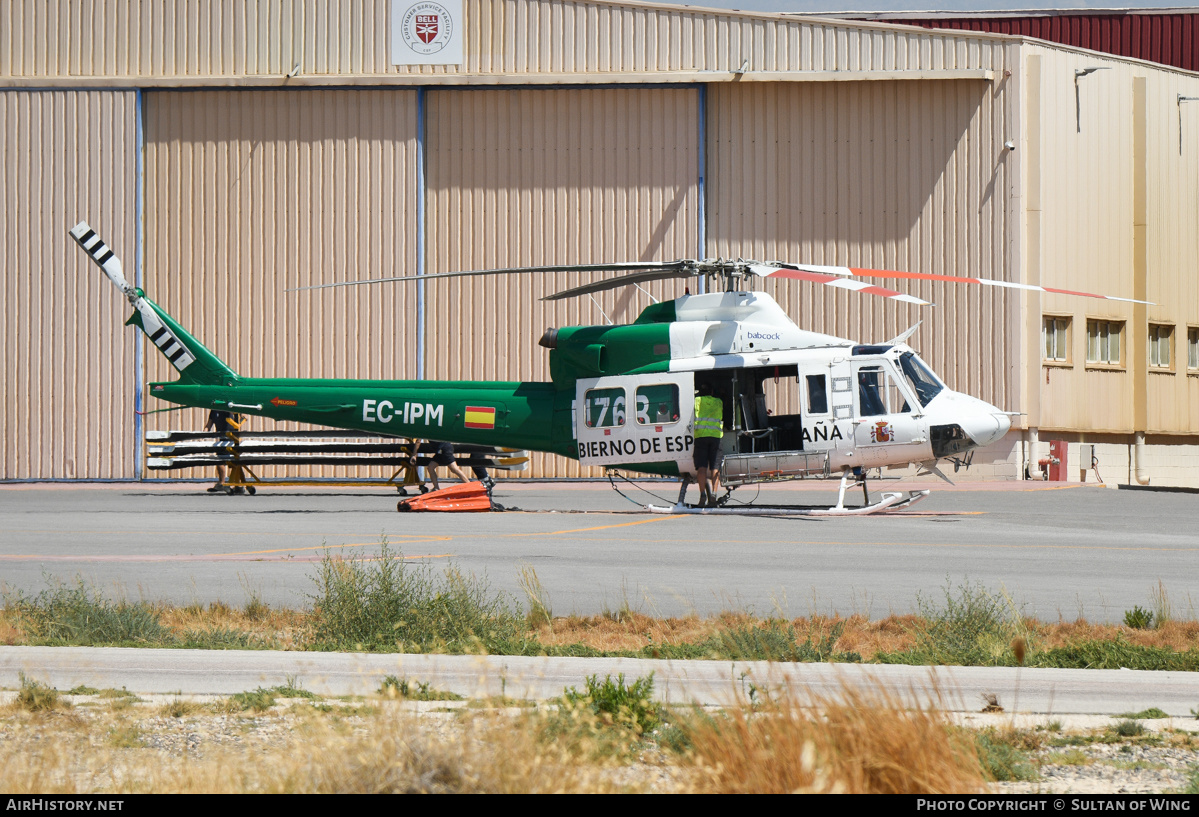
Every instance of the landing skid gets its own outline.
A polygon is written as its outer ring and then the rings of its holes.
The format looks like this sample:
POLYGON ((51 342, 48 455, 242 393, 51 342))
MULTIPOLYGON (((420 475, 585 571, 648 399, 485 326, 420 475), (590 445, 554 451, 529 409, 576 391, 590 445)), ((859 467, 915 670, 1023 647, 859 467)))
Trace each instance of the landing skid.
POLYGON ((927 497, 932 492, 926 490, 910 491, 905 495, 898 492, 888 492, 881 494, 880 500, 874 504, 853 508, 840 507, 822 508, 814 508, 794 506, 779 506, 695 507, 680 503, 670 507, 647 505, 647 510, 653 513, 666 514, 723 515, 756 516, 853 516, 868 515, 896 510, 909 507, 927 497))
POLYGON ((686 505, 684 498, 691 478, 684 475, 678 501, 673 507, 646 505, 647 510, 654 513, 667 514, 793 516, 857 516, 868 515, 906 508, 927 497, 932 491, 926 490, 908 491, 906 496, 900 492, 883 492, 877 502, 870 504, 865 477, 854 478, 848 468, 842 472, 837 505, 830 508, 795 506, 749 506, 727 507, 727 494, 716 507, 702 507, 686 505), (859 507, 845 508, 845 497, 848 488, 858 484, 862 485, 864 505, 859 507))

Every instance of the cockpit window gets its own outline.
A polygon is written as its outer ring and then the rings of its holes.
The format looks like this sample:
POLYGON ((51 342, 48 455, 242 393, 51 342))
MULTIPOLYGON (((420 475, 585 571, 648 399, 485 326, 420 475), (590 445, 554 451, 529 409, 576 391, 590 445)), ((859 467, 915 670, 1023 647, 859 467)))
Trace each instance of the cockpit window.
POLYGON ((910 351, 902 354, 899 359, 900 368, 908 383, 916 395, 921 404, 925 406, 943 390, 944 386, 939 380, 915 353, 910 351))
POLYGON ((910 412, 911 408, 891 375, 881 366, 862 366, 858 371, 859 412, 862 417, 877 416, 910 412))

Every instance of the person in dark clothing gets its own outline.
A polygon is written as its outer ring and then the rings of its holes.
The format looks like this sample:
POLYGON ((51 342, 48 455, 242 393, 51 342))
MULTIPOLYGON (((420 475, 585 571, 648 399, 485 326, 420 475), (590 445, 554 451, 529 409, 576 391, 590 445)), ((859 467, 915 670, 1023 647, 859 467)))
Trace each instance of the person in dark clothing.
MULTIPOLYGON (((213 409, 209 414, 204 430, 207 431, 212 430, 221 435, 228 436, 229 432, 236 433, 242 425, 241 415, 226 411, 213 409)), ((208 493, 242 494, 246 491, 240 486, 231 489, 225 485, 226 477, 226 467, 222 464, 216 464, 217 478, 216 483, 208 489, 208 493)))
POLYGON ((435 446, 435 450, 432 456, 432 464, 427 467, 428 473, 433 485, 433 490, 439 490, 439 481, 437 473, 437 466, 446 467, 450 473, 465 483, 471 480, 457 463, 452 444, 448 442, 429 440, 429 443, 435 446))

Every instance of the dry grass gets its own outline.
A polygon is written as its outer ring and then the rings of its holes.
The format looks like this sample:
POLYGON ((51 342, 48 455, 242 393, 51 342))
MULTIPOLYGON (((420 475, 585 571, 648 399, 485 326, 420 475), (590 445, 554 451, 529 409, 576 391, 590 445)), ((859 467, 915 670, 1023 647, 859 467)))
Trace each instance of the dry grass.
MULTIPOLYGON (((705 618, 697 616, 658 618, 628 610, 605 616, 530 617, 529 635, 549 648, 580 644, 605 652, 653 650, 654 646, 702 643, 721 632, 762 623, 760 618, 746 613, 727 612, 705 618)), ((217 602, 205 606, 196 604, 184 607, 155 605, 163 630, 181 638, 187 632, 225 631, 244 634, 264 645, 279 649, 305 649, 312 616, 308 611, 262 607, 236 608, 217 602)), ((1023 622, 1038 650, 1043 650, 1091 641, 1124 641, 1135 646, 1163 648, 1183 652, 1199 644, 1199 621, 1171 618, 1152 629, 1133 629, 1123 625, 1093 623, 1085 620, 1046 622, 1028 619, 1023 622)), ((797 634, 810 634, 818 640, 839 624, 843 628, 834 648, 839 652, 855 652, 868 661, 878 653, 900 653, 914 648, 921 619, 915 615, 893 615, 878 621, 857 615, 797 617, 790 621, 797 634)), ((0 645, 28 644, 30 639, 13 612, 0 607, 0 645)))
POLYGON ((970 734, 952 728, 938 710, 908 707, 892 694, 880 688, 865 691, 847 685, 835 696, 810 695, 807 706, 799 705, 793 695, 770 699, 761 707, 739 706, 713 717, 696 717, 686 728, 693 740, 697 791, 708 793, 886 793, 919 794, 976 792, 985 790, 988 784, 970 734))
POLYGON ((779 792, 970 792, 987 786, 969 733, 950 728, 937 710, 905 708, 895 696, 875 690, 861 691, 847 685, 836 697, 807 697, 802 707, 791 697, 770 699, 757 707, 737 706, 716 715, 675 716, 672 730, 690 750, 674 755, 646 736, 599 722, 574 722, 575 714, 541 706, 536 710, 461 710, 420 716, 399 703, 383 702, 352 715, 307 706, 278 707, 253 715, 220 714, 210 709, 166 713, 160 705, 140 704, 117 714, 104 708, 34 713, 14 707, 0 714, 0 790, 14 793, 445 793, 779 792))
MULTIPOLYGON (((635 612, 619 616, 569 617, 557 618, 534 629, 532 634, 546 646, 563 646, 580 643, 602 651, 637 651, 659 645, 703 642, 723 631, 760 624, 761 618, 744 613, 725 612, 708 618, 695 616, 659 619, 635 612)), ((881 651, 891 652, 911 648, 915 642, 911 633, 915 616, 895 616, 873 622, 858 614, 848 618, 819 616, 794 618, 791 622, 797 633, 811 633, 817 641, 840 623, 845 628, 835 647, 839 652, 856 652, 867 657, 881 651)))
POLYGON ((1031 626, 1045 648, 1059 647, 1086 641, 1113 641, 1120 638, 1135 646, 1166 648, 1178 651, 1192 649, 1199 641, 1199 621, 1168 620, 1154 629, 1135 629, 1120 625, 1104 625, 1091 623, 1083 618, 1072 622, 1060 622, 1049 624, 1030 622, 1031 626))
MULTIPOLYGON (((355 718, 353 728, 315 711, 285 716, 278 712, 243 721, 237 741, 210 741, 197 750, 171 752, 149 746, 149 734, 160 727, 150 718, 116 718, 97 711, 82 727, 79 719, 56 726, 51 720, 27 715, 4 722, 6 740, 0 743, 0 789, 12 793, 325 793, 550 793, 638 791, 643 787, 618 783, 608 765, 580 763, 559 746, 542 742, 532 721, 515 721, 529 726, 515 729, 512 716, 493 713, 466 713, 446 732, 392 705, 374 716, 355 718)), ((174 731, 205 731, 193 720, 173 726, 174 731)))
POLYGON ((308 612, 299 610, 270 608, 263 606, 248 606, 244 608, 234 608, 221 602, 214 602, 206 606, 195 604, 184 607, 164 605, 158 607, 161 625, 166 629, 180 635, 185 632, 224 629, 250 634, 265 641, 273 641, 279 644, 281 649, 299 648, 310 617, 308 612))
POLYGON ((702 619, 697 616, 660 619, 637 613, 629 613, 618 617, 595 616, 591 617, 571 616, 552 620, 537 627, 533 633, 539 641, 547 646, 564 646, 579 643, 604 651, 637 651, 654 644, 686 643, 703 641, 719 630, 719 622, 728 616, 702 619))

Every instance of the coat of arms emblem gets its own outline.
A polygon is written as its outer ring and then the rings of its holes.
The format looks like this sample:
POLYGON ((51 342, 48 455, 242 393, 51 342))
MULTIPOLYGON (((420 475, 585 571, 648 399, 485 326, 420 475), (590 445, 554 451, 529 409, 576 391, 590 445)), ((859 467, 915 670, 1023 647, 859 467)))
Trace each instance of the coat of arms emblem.
POLYGON ((888 423, 884 421, 877 421, 871 428, 871 441, 877 443, 894 441, 894 431, 892 426, 888 423))

